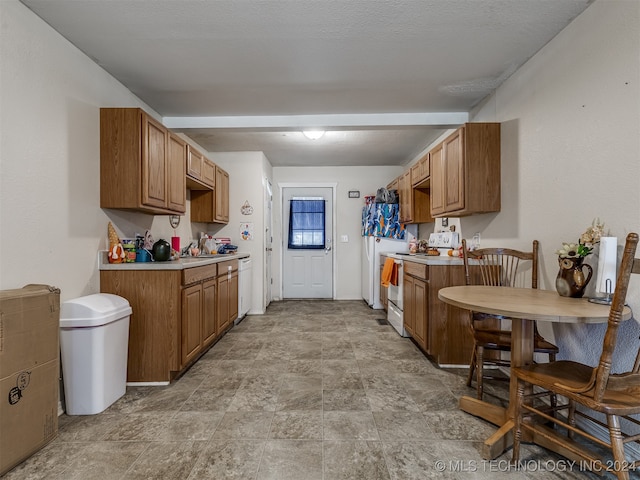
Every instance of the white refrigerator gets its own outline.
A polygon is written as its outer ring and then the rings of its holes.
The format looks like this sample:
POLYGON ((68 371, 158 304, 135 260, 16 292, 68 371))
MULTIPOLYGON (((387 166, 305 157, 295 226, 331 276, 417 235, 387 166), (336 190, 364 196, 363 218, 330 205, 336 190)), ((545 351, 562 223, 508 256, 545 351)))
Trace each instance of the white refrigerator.
POLYGON ((383 305, 380 301, 380 253, 401 253, 408 252, 408 240, 400 240, 382 237, 367 236, 363 236, 361 271, 361 286, 363 299, 374 309, 383 309, 383 305))

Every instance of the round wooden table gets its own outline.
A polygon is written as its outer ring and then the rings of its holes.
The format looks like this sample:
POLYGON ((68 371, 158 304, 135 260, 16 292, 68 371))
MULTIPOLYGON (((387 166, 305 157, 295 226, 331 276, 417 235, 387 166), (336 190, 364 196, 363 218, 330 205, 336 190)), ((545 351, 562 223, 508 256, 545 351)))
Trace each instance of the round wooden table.
MULTIPOLYGON (((587 298, 577 298, 563 297, 554 291, 525 288, 486 286, 456 286, 439 289, 438 298, 446 303, 468 310, 503 316, 512 320, 511 353, 511 365, 516 366, 529 365, 533 360, 533 350, 534 320, 564 323, 607 323, 610 306, 588 302, 587 298)), ((500 426, 499 430, 484 442, 483 455, 485 459, 494 459, 510 446, 514 415, 513 408, 516 396, 516 381, 511 381, 510 386, 510 397, 509 408, 505 409, 472 397, 464 396, 460 399, 460 409, 500 426)), ((630 307, 625 307, 621 320, 629 320, 632 315, 630 307)))

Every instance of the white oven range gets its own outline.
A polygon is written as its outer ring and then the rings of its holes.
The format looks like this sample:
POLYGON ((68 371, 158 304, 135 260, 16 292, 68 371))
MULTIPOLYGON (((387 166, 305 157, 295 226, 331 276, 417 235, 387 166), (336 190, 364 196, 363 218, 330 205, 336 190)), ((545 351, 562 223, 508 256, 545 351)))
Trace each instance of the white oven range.
POLYGON ((398 273, 397 278, 397 285, 389 284, 388 297, 388 301, 387 322, 403 337, 410 337, 403 324, 403 260, 399 259, 394 259, 398 273))

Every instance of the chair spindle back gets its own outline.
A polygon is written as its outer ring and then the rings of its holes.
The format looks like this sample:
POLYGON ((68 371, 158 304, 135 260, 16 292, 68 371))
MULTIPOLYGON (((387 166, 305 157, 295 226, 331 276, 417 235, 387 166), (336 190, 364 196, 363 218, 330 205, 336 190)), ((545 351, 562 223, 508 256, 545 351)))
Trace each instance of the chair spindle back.
POLYGON ((467 250, 466 239, 462 240, 465 271, 465 281, 467 285, 473 285, 469 259, 474 259, 478 265, 483 285, 492 286, 498 286, 515 287, 521 261, 532 261, 532 288, 537 288, 538 278, 537 274, 538 270, 538 251, 539 241, 533 240, 532 252, 524 252, 506 248, 487 248, 470 251, 467 250))

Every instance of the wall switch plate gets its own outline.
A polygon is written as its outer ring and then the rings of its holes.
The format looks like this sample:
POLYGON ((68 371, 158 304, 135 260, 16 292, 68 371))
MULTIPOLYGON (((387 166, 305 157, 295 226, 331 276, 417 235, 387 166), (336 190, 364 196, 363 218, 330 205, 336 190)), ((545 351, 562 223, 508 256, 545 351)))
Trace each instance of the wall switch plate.
POLYGON ((341 237, 340 241, 343 243, 347 243, 349 241, 348 236, 349 235, 341 235, 341 237))

